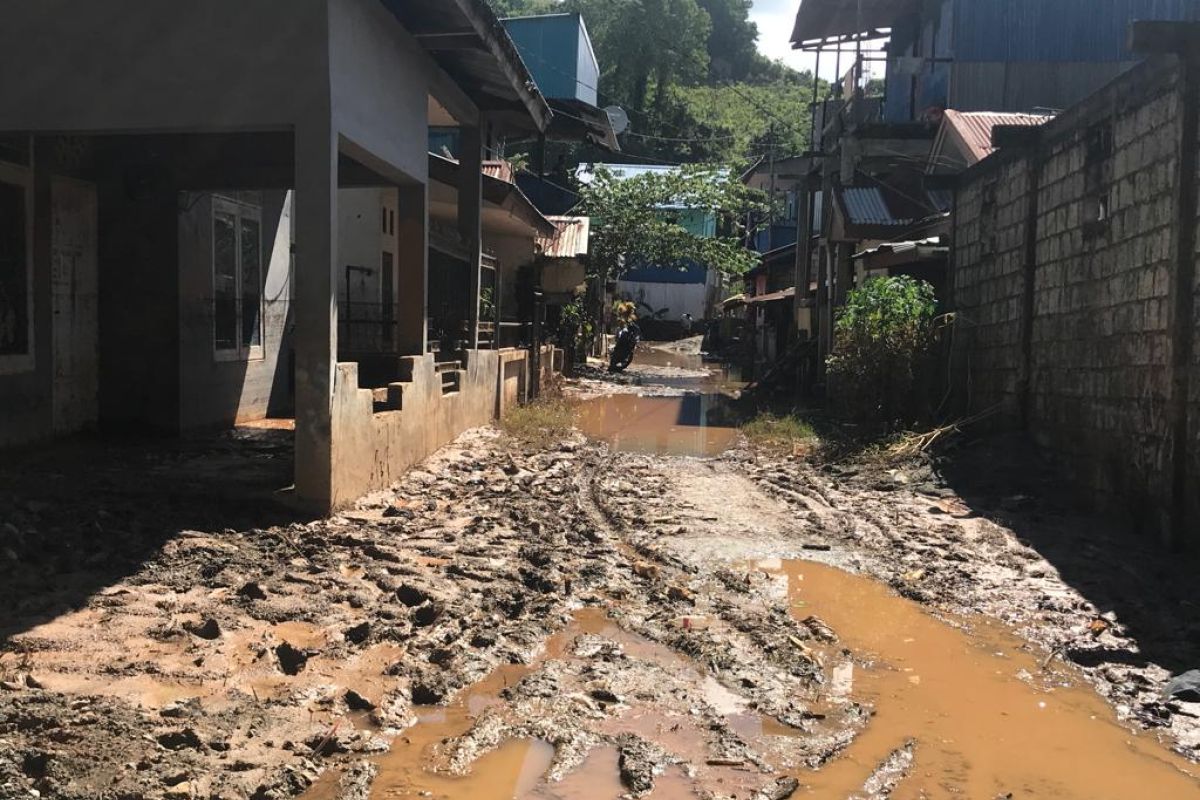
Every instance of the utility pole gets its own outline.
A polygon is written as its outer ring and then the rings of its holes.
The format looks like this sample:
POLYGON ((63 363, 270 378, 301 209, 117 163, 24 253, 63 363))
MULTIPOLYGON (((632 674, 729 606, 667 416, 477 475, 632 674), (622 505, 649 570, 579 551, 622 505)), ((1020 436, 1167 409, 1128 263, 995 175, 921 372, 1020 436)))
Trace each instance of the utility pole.
POLYGON ((768 134, 769 180, 769 197, 770 205, 768 213, 767 252, 774 249, 773 233, 775 217, 776 189, 775 135, 775 123, 772 121, 769 127, 768 134))

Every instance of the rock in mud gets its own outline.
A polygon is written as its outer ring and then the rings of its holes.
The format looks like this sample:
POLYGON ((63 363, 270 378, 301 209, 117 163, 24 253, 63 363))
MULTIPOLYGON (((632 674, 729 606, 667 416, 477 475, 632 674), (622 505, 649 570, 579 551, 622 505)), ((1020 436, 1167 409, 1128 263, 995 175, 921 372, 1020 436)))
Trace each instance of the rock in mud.
POLYGON ((364 622, 345 630, 344 635, 345 639, 352 644, 359 645, 364 643, 370 636, 372 631, 372 627, 370 622, 364 622))
POLYGON ((251 581, 246 583, 238 589, 238 593, 241 597, 252 600, 265 600, 267 596, 266 592, 259 583, 251 581))
POLYGON ((1165 689, 1165 695, 1184 702, 1200 702, 1200 670, 1191 670, 1175 677, 1168 683, 1165 689))
POLYGON ((779 779, 774 783, 760 790, 752 796, 752 800, 787 800, 793 796, 799 788, 799 781, 793 777, 784 777, 779 779))
POLYGON ((210 617, 205 619, 198 623, 185 623, 184 628, 193 635, 206 640, 215 640, 220 638, 222 632, 219 623, 214 619, 210 617))
POLYGON ((274 651, 281 671, 290 676, 296 675, 303 671, 309 657, 309 652, 297 648, 286 641, 276 647, 274 651))
POLYGON ((659 758, 647 742, 635 736, 623 736, 619 744, 619 774, 622 784, 627 787, 635 797, 642 797, 653 789, 655 777, 662 769, 659 758))
POLYGON ((195 730, 189 728, 162 734, 157 737, 158 743, 166 749, 175 751, 187 749, 199 750, 203 748, 203 744, 195 730))
POLYGON ((339 782, 337 800, 369 800, 372 785, 378 772, 378 767, 369 761, 359 761, 352 765, 343 775, 339 782))
POLYGON ((436 623, 443 613, 446 607, 441 603, 436 601, 429 601, 417 607, 413 610, 411 618, 413 624, 419 627, 429 627, 436 623))
POLYGON ((347 691, 344 697, 347 707, 352 711, 370 711, 375 710, 376 705, 366 698, 352 689, 347 691))

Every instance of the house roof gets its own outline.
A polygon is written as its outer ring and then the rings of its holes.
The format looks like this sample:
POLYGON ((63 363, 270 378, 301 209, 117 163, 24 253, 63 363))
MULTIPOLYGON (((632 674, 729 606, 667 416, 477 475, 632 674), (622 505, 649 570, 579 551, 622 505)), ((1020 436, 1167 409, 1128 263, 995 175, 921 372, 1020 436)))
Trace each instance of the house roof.
POLYGON ((876 239, 896 238, 898 229, 902 232, 927 222, 947 218, 948 200, 946 192, 928 190, 908 182, 901 188, 889 183, 879 182, 873 185, 840 187, 835 189, 835 199, 847 233, 859 238, 876 239))
POLYGON ((480 109, 488 112, 492 117, 517 129, 544 131, 550 123, 553 113, 521 57, 512 39, 486 0, 381 0, 446 73, 454 80, 480 109))
POLYGON ((543 255, 549 258, 575 258, 589 254, 590 218, 582 217, 551 216, 547 218, 556 226, 556 232, 548 236, 538 236, 537 243, 541 246, 543 255))
POLYGON ((983 111, 979 112, 965 112, 947 109, 930 154, 929 172, 968 167, 984 159, 996 149, 992 143, 992 131, 998 126, 1039 126, 1050 120, 1052 116, 1027 114, 983 111), (953 156, 946 151, 951 146, 957 151, 953 156))
POLYGON ((919 0, 802 0, 797 14, 791 41, 797 46, 804 42, 838 36, 865 33, 878 29, 891 27, 897 20, 919 8, 919 0))
POLYGON ((879 254, 893 254, 925 252, 931 254, 938 252, 948 252, 948 247, 943 242, 941 237, 931 237, 924 239, 886 243, 864 250, 853 255, 852 259, 860 259, 879 254))
MULTIPOLYGON (((483 164, 482 194, 485 202, 510 215, 537 235, 549 236, 555 234, 555 225, 538 210, 512 179, 513 173, 511 165, 506 162, 488 161, 483 164)), ((429 173, 432 180, 457 191, 460 163, 456 160, 429 153, 429 173)), ((488 215, 485 207, 484 229, 488 228, 488 215)))
POLYGON ((587 142, 615 153, 621 150, 611 119, 606 111, 595 107, 581 100, 556 98, 548 101, 554 113, 554 117, 547 131, 548 139, 559 141, 572 141, 587 142))
POLYGON ((849 224, 856 225, 910 225, 931 214, 930 209, 922 206, 913 199, 895 191, 891 191, 881 186, 851 186, 838 189, 838 197, 849 224))
POLYGON ((794 297, 796 293, 795 287, 791 287, 777 292, 750 297, 746 302, 750 305, 755 305, 781 301, 790 299, 794 297))

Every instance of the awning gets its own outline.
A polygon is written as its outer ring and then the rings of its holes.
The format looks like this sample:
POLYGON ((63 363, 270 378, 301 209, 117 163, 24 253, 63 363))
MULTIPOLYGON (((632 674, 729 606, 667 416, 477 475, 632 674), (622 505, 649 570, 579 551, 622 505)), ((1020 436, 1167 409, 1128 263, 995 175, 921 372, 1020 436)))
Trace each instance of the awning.
POLYGON ((547 218, 556 226, 556 232, 548 236, 539 236, 537 242, 545 257, 571 259, 587 256, 589 252, 590 217, 576 217, 552 216, 547 218))
POLYGON ((615 153, 621 150, 620 145, 607 112, 580 100, 568 99, 549 99, 549 105, 555 114, 546 133, 547 138, 554 141, 587 142, 615 153))
POLYGON ((459 85, 479 108, 510 130, 545 131, 550 123, 552 112, 508 33, 486 0, 381 0, 446 73, 459 85))
POLYGON ((726 310, 740 306, 746 305, 748 297, 744 294, 739 294, 732 297, 728 298, 722 302, 722 307, 726 310))
POLYGON ((796 292, 795 287, 790 287, 781 291, 752 297, 747 300, 747 304, 756 305, 782 301, 794 298, 796 292))
POLYGON ((797 46, 804 42, 832 37, 866 33, 879 29, 892 27, 894 23, 906 15, 915 12, 919 5, 918 0, 802 0, 798 11, 792 36, 792 43, 797 46))
MULTIPOLYGON (((537 235, 552 236, 557 230, 553 222, 544 216, 515 184, 505 177, 512 175, 511 168, 498 162, 486 162, 483 167, 482 186, 484 201, 507 212, 535 231, 537 235)), ((457 190, 460 165, 458 161, 429 153, 429 173, 432 180, 457 190)))
POLYGON ((949 247, 943 243, 939 236, 925 239, 888 243, 853 254, 852 259, 862 261, 866 269, 887 269, 906 266, 922 262, 944 261, 949 252, 949 247))

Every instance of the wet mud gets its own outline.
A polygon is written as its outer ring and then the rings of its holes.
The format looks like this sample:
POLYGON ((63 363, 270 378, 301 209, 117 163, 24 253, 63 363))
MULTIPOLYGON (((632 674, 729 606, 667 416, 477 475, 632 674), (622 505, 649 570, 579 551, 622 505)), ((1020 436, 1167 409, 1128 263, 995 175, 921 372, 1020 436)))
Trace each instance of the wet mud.
MULTIPOLYGON (((880 471, 849 464, 823 465, 746 450, 705 387, 725 379, 702 364, 689 391, 658 383, 677 396, 582 398, 580 435, 549 449, 531 448, 491 430, 469 432, 387 491, 330 520, 180 530, 77 603, 66 605, 14 581, 0 586, 13 609, 0 650, 0 797, 107 798, 558 800, 625 798, 740 800, 1002 797, 1105 798, 1200 796, 1193 744, 1200 707, 1160 695, 1169 670, 1153 661, 1116 658, 1142 651, 1121 615, 1094 604, 1015 528, 1031 503, 1025 498, 1006 516, 984 512, 918 465, 880 471)), ((76 505, 47 503, 14 518, 71 531, 76 505)), ((39 569, 44 582, 69 584, 82 566, 64 557, 39 569)), ((130 531, 139 511, 110 497, 106 513, 130 531)))

